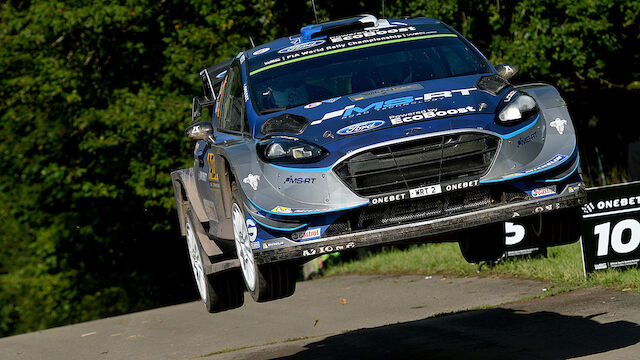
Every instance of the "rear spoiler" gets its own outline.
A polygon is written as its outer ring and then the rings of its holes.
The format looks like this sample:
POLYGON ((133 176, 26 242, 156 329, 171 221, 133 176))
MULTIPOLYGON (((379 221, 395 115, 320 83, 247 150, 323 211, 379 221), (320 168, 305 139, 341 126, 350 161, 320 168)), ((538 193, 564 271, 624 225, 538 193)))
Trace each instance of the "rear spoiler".
POLYGON ((198 122, 201 116, 202 108, 212 107, 215 103, 217 99, 217 93, 229 67, 234 59, 229 59, 204 69, 199 72, 202 80, 203 96, 197 96, 192 99, 192 122, 198 122))

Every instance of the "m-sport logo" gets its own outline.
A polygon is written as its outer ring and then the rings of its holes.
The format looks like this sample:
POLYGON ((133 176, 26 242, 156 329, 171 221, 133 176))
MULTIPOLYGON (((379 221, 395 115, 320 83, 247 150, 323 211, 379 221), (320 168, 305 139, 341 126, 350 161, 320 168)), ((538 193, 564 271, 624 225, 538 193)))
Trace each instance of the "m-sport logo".
POLYGON ((375 120, 353 124, 349 126, 343 128, 335 132, 340 135, 348 135, 367 131, 375 129, 384 125, 384 121, 380 120, 375 120))

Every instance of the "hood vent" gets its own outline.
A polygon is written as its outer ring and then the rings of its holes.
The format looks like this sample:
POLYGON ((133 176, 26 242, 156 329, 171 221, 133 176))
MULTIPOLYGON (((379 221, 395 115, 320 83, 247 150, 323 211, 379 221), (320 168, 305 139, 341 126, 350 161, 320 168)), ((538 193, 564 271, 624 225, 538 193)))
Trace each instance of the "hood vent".
POLYGON ((272 117, 266 120, 261 127, 260 131, 264 135, 275 133, 301 134, 305 130, 309 123, 309 121, 304 117, 297 115, 286 113, 272 117))

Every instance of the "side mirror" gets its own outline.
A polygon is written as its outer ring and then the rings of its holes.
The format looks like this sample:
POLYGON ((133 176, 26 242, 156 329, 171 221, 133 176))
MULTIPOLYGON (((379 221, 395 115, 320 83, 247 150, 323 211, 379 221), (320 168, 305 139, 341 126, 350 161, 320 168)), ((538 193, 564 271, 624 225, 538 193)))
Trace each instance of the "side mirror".
POLYGON ((505 79, 507 79, 507 80, 517 74, 519 70, 517 66, 505 64, 500 64, 495 66, 497 73, 505 79))
POLYGON ((191 114, 192 118, 192 123, 197 123, 200 119, 202 114, 202 110, 201 101, 199 97, 194 97, 192 100, 191 114))
POLYGON ((207 98, 197 96, 192 99, 192 108, 191 106, 192 114, 191 112, 192 118, 192 123, 195 123, 199 121, 202 115, 202 109, 212 107, 215 105, 215 100, 211 100, 207 98))
POLYGON ((204 121, 193 124, 185 129, 185 133, 186 137, 192 140, 202 140, 206 141, 210 143, 215 143, 215 139, 213 136, 213 127, 211 123, 207 121, 204 121))

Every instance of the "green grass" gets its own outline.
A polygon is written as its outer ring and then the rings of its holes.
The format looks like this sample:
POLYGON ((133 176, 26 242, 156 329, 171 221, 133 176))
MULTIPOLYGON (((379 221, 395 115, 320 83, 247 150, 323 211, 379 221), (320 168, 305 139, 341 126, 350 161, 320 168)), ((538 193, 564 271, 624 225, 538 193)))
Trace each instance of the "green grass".
POLYGON ((395 249, 372 255, 361 261, 354 261, 330 266, 326 271, 326 276, 350 274, 418 274, 422 275, 443 274, 461 276, 475 276, 516 277, 549 281, 552 285, 549 294, 590 286, 599 285, 625 291, 633 291, 640 292, 640 269, 631 269, 626 271, 612 270, 600 271, 590 275, 589 280, 584 280, 580 244, 576 243, 571 245, 549 248, 547 258, 511 259, 499 262, 493 269, 483 266, 479 273, 477 265, 467 263, 462 256, 457 243, 440 243, 413 247, 403 251, 395 249))

